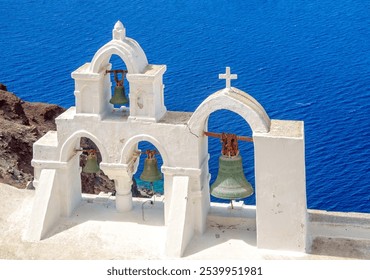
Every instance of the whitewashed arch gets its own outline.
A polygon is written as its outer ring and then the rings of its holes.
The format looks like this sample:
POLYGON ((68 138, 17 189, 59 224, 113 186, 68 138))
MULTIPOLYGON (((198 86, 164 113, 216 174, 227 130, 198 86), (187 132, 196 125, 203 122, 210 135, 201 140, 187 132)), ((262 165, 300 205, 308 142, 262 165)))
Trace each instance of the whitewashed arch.
POLYGON ((91 139, 98 148, 102 158, 102 161, 105 162, 109 159, 108 154, 104 146, 100 140, 97 137, 90 133, 84 130, 78 130, 68 137, 68 138, 63 144, 60 150, 59 159, 59 161, 63 162, 67 162, 73 150, 75 149, 76 141, 82 137, 85 137, 91 139))
POLYGON ((161 156, 163 161, 163 165, 168 166, 169 166, 170 163, 168 155, 164 146, 161 144, 162 143, 152 136, 145 134, 139 134, 134 136, 127 141, 122 149, 120 163, 122 164, 126 164, 130 161, 132 154, 134 148, 136 144, 142 141, 146 141, 150 143, 155 146, 158 150, 161 156))
POLYGON ((99 49, 95 54, 91 62, 90 67, 90 72, 95 73, 99 73, 103 67, 107 66, 112 55, 117 55, 123 60, 126 65, 128 72, 131 74, 143 73, 145 68, 148 64, 146 56, 144 52, 138 43, 134 40, 126 37, 125 39, 121 40, 112 40, 99 49))
POLYGON ((201 136, 205 127, 206 122, 210 114, 218 110, 225 109, 236 113, 246 120, 253 132, 268 133, 270 129, 271 120, 263 108, 253 97, 246 93, 235 88, 226 88, 211 95, 200 104, 188 122, 188 126, 191 132, 199 136, 201 136))

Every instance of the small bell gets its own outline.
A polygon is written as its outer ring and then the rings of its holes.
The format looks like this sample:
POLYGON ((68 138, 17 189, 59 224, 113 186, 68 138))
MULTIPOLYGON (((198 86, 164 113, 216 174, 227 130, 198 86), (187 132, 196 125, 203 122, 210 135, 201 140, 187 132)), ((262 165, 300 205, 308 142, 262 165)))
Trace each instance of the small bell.
POLYGON ((97 161, 97 157, 95 152, 89 152, 88 154, 86 163, 82 171, 86 173, 95 173, 99 172, 100 169, 98 164, 97 161))
POLYGON ((109 102, 114 105, 121 105, 126 104, 130 101, 126 98, 125 93, 125 88, 122 86, 116 86, 114 90, 114 94, 110 100, 109 102))
POLYGON ((153 156, 156 152, 155 150, 153 151, 149 150, 145 152, 148 155, 144 163, 144 168, 140 178, 142 181, 151 182, 151 183, 162 179, 162 175, 160 171, 159 171, 157 159, 153 156))
POLYGON ((109 102, 114 105, 121 105, 129 103, 129 101, 126 96, 125 94, 124 81, 124 76, 126 72, 127 74, 127 70, 108 70, 105 72, 110 73, 114 73, 114 77, 116 85, 114 91, 113 95, 109 102), (120 73, 122 74, 122 78, 120 81, 118 78, 118 73, 120 73))

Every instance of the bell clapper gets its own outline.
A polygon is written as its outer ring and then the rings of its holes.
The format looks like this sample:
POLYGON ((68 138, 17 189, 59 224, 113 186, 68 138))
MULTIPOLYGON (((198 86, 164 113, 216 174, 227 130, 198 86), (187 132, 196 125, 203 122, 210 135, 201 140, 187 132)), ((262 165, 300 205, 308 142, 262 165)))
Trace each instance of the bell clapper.
POLYGON ((152 193, 153 201, 153 205, 155 203, 155 199, 154 186, 153 182, 150 182, 150 185, 152 193))

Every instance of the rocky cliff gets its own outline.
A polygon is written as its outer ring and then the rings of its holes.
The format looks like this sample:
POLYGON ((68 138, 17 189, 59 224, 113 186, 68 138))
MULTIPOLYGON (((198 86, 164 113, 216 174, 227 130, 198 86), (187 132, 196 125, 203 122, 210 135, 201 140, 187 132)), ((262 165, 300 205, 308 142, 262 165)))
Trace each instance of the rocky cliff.
MULTIPOLYGON (((66 110, 60 106, 42 103, 35 103, 27 102, 22 100, 12 93, 7 91, 6 86, 0 84, 0 182, 5 183, 20 188, 25 188, 29 182, 33 180, 33 168, 31 165, 33 143, 44 135, 48 130, 56 130, 55 118, 66 110)), ((81 173, 82 183, 82 192, 89 193, 94 193, 114 191, 114 183, 106 176, 100 172, 96 174, 81 173)), ((85 148, 94 148, 94 144, 87 139, 81 139, 81 146, 85 148)), ((81 157, 81 165, 84 165, 85 158, 81 157)))

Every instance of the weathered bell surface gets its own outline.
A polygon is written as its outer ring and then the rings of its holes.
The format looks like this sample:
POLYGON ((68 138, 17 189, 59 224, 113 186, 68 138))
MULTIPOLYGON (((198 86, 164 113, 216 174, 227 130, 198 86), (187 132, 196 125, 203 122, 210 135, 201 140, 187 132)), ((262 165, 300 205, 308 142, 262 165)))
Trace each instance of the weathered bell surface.
POLYGON ((240 155, 233 157, 229 157, 221 155, 219 159, 219 170, 218 175, 216 181, 212 184, 211 189, 211 195, 217 198, 232 200, 245 198, 252 195, 254 191, 251 185, 245 177, 243 170, 242 163, 242 159, 240 155))
POLYGON ((114 105, 121 105, 126 104, 130 101, 126 98, 125 92, 125 88, 122 86, 116 86, 114 90, 114 94, 113 95, 109 102, 114 105))
POLYGON ((97 162, 97 158, 96 154, 90 154, 87 156, 87 160, 85 165, 82 171, 86 173, 96 173, 100 170, 97 162))
POLYGON ((162 178, 162 175, 159 170, 158 167, 157 160, 154 156, 153 158, 146 158, 144 164, 144 169, 140 177, 141 181, 152 182, 163 179, 162 178))

